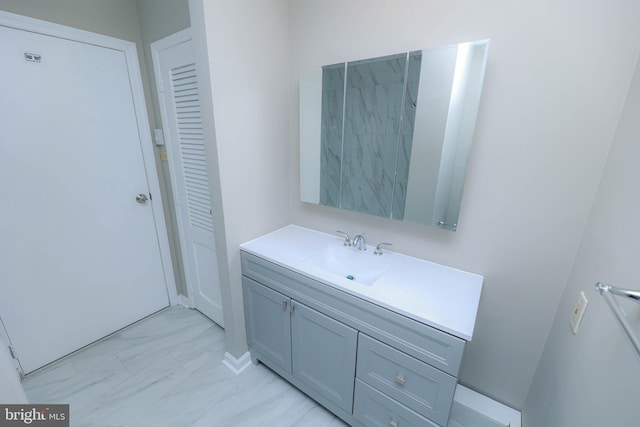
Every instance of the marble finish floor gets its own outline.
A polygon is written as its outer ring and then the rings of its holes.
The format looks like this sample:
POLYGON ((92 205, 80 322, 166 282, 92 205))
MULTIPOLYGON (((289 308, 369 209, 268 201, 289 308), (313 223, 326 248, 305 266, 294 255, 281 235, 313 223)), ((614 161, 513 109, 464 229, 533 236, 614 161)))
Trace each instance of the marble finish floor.
POLYGON ((345 424, 264 366, 251 366, 240 375, 233 374, 222 362, 225 349, 223 330, 197 311, 181 307, 174 307, 164 310, 113 335, 29 375, 23 382, 29 400, 34 403, 70 403, 71 426, 78 427, 128 427, 163 426, 172 427, 275 426, 304 426, 339 427, 345 424))

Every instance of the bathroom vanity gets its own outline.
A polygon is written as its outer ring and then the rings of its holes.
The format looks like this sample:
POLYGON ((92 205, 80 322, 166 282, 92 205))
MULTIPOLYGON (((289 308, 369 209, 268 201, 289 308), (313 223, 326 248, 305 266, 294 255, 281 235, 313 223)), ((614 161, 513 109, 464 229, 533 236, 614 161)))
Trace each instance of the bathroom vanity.
POLYGON ((262 362, 350 425, 403 426, 447 426, 465 344, 472 337, 483 280, 480 276, 389 251, 377 256, 370 245, 365 252, 344 245, 342 237, 291 225, 241 245, 244 301, 249 350, 254 363, 262 362))

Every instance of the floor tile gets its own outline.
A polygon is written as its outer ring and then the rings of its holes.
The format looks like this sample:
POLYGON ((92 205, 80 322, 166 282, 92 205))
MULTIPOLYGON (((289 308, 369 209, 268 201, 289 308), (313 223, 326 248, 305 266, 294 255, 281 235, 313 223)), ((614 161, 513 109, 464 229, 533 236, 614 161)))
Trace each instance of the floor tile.
POLYGON ((71 408, 71 427, 165 427, 280 426, 303 426, 336 427, 345 426, 342 422, 263 365, 251 366, 238 376, 222 364, 225 349, 224 330, 197 311, 180 307, 173 307, 153 315, 32 374, 23 383, 29 399, 35 403, 69 403, 71 408))
POLYGON ((73 414, 75 419, 81 423, 98 426, 103 424, 112 425, 123 425, 140 414, 144 409, 163 396, 187 377, 190 373, 169 356, 156 361, 149 366, 113 388, 96 399, 73 414))

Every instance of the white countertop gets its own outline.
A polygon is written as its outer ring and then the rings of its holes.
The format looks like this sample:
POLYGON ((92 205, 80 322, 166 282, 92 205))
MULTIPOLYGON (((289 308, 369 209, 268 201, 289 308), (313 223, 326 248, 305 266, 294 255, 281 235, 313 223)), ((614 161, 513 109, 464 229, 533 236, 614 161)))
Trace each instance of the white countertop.
MULTIPOLYGON (((245 243, 240 246, 242 250, 351 294, 468 341, 472 339, 483 281, 483 276, 444 266, 439 264, 393 252, 384 247, 384 254, 378 259, 389 264, 389 268, 371 285, 365 285, 317 268, 311 268, 303 261, 327 245, 341 245, 344 238, 339 236, 320 232, 293 225, 289 225, 271 233, 245 243)), ((368 246, 367 254, 373 254, 374 247, 368 246)), ((345 249, 356 251, 355 247, 345 249)))

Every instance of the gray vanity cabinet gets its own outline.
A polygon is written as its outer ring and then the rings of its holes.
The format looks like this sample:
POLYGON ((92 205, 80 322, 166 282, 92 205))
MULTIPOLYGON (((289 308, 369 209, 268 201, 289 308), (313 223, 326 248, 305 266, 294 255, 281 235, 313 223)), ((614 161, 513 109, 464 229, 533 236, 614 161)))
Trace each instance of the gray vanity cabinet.
POLYGON ((254 364, 258 359, 273 369, 290 374, 305 386, 303 390, 311 390, 348 414, 352 411, 357 340, 357 331, 249 278, 243 276, 243 284, 246 312, 248 341, 254 364))
POLYGON ((292 320, 291 324, 293 375, 308 387, 323 395, 345 411, 350 413, 352 408, 356 359, 357 331, 318 312, 294 301, 292 307, 292 320))
POLYGON ((417 321, 249 253, 242 251, 243 286, 248 344, 253 363, 262 362, 346 422, 354 426, 447 426, 465 341, 417 321))
MULTIPOLYGON (((250 279, 243 278, 244 296, 246 312, 248 340, 251 346, 263 361, 279 367, 287 372, 291 372, 291 356, 290 309, 291 299, 250 279)), ((257 361, 252 353, 254 363, 257 361)))
POLYGON ((354 404, 354 416, 366 424, 375 424, 370 421, 380 418, 377 415, 383 408, 398 425, 437 425, 428 423, 428 419, 442 425, 447 425, 451 404, 451 399, 454 395, 457 382, 456 378, 370 337, 360 333, 358 345, 356 400, 354 404), (418 422, 406 422, 407 419, 422 420, 418 422), (398 423, 399 419, 404 419, 404 423, 398 423))

